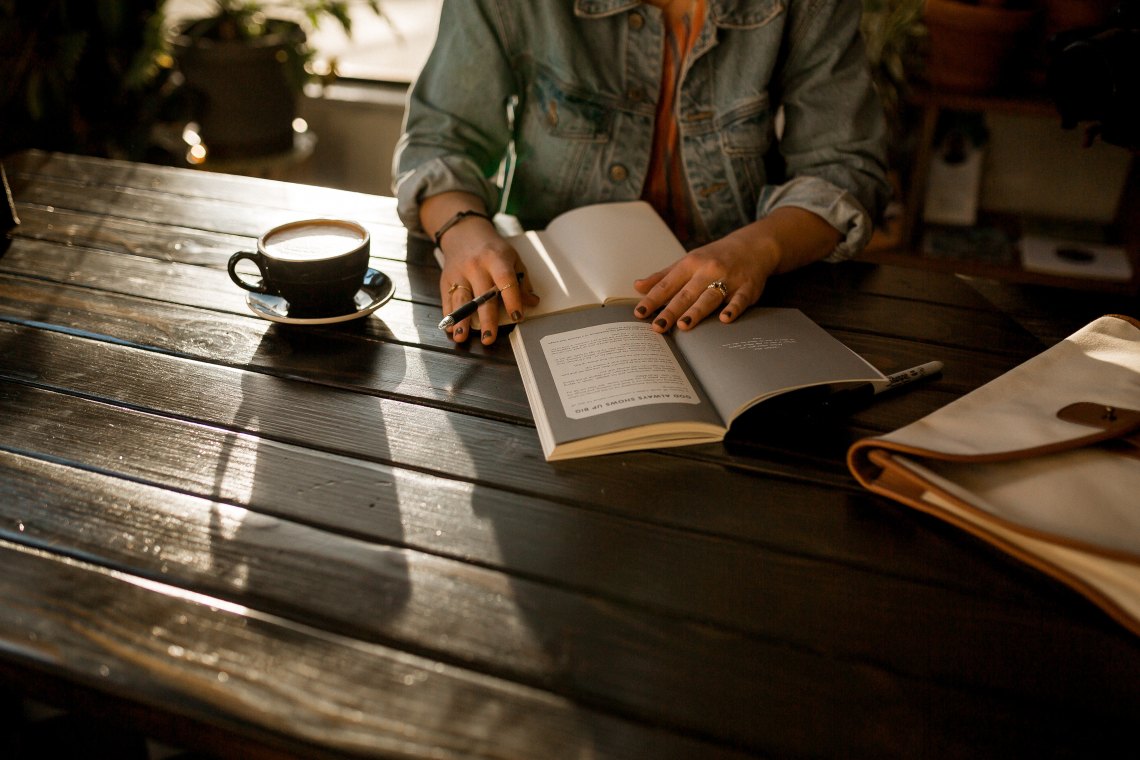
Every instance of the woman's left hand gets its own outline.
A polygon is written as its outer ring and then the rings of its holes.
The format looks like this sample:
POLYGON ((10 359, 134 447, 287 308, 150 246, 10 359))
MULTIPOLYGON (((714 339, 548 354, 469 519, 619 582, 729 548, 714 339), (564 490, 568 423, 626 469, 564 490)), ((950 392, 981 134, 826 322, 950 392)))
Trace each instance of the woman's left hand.
POLYGON ((691 329, 710 314, 721 308, 720 321, 727 323, 733 321, 760 298, 768 278, 823 258, 834 250, 840 239, 838 231, 814 213, 795 207, 780 207, 764 218, 709 244, 693 250, 669 266, 634 283, 635 289, 644 296, 635 307, 635 315, 646 318, 653 315, 653 330, 663 334, 675 326, 681 330, 691 329))

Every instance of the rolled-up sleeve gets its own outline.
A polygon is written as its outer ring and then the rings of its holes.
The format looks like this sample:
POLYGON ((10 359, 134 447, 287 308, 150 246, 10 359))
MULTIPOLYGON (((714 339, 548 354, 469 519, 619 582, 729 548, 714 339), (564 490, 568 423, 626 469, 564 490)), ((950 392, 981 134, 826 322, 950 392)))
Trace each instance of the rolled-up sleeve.
POLYGON ((471 0, 446 0, 443 5, 437 41, 429 58, 409 93, 402 134, 393 157, 393 190, 398 200, 398 214, 408 230, 423 232, 418 210, 423 199, 448 191, 466 191, 481 197, 490 212, 497 208, 499 189, 494 180, 510 139, 506 105, 516 86, 507 54, 500 43, 501 35, 496 32, 499 19, 494 4, 471 0))
POLYGON ((860 4, 849 0, 820 0, 795 4, 795 17, 790 19, 788 57, 777 87, 784 112, 784 129, 779 141, 789 180, 784 184, 766 187, 758 200, 758 217, 780 206, 793 205, 813 211, 833 225, 844 237, 829 258, 833 260, 855 256, 867 243, 890 195, 890 187, 886 178, 886 126, 881 104, 874 89, 859 28, 860 4))

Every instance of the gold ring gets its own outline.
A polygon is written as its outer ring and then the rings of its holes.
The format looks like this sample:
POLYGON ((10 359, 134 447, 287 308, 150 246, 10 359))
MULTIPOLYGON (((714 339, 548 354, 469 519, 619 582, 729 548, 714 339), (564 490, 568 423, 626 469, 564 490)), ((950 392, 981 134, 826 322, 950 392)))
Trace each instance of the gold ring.
POLYGON ((515 282, 512 282, 507 285, 499 288, 500 293, 514 286, 515 282))
POLYGON ((466 290, 470 293, 474 292, 467 286, 457 283, 453 283, 447 292, 448 296, 458 289, 462 289, 466 290))
POLYGON ((726 283, 722 280, 717 280, 710 283, 705 289, 713 289, 719 291, 723 300, 728 297, 728 289, 726 283))

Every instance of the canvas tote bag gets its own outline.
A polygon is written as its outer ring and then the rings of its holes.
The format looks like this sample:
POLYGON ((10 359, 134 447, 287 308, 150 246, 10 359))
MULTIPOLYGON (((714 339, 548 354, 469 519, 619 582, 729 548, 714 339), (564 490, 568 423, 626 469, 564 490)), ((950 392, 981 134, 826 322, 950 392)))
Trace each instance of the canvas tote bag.
POLYGON ((1051 348, 974 391, 919 420, 889 434, 857 441, 848 451, 848 465, 857 480, 868 489, 948 521, 1058 579, 1090 598, 1132 631, 1140 634, 1140 322, 1132 318, 1113 315, 1099 318, 1051 348))

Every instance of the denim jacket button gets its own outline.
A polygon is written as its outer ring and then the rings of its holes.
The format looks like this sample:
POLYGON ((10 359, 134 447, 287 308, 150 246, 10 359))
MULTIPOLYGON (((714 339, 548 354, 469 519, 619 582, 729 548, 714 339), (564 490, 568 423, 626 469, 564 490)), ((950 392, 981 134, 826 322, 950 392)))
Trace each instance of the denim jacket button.
POLYGON ((613 164, 609 169, 609 177, 614 183, 622 182, 628 178, 628 170, 622 164, 613 164))
POLYGON ((634 12, 630 14, 628 21, 629 27, 633 30, 640 30, 644 24, 644 17, 639 13, 634 12))
POLYGON ((635 103, 642 101, 645 97, 645 89, 639 86, 631 86, 627 92, 627 98, 631 101, 635 103))

